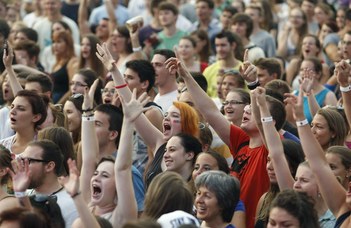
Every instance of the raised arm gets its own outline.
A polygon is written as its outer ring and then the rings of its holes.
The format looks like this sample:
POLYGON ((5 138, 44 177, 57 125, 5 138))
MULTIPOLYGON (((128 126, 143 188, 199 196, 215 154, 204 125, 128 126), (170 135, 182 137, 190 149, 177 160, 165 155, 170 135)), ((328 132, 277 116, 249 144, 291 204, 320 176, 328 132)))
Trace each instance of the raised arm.
POLYGON ((266 146, 269 152, 269 156, 272 162, 279 187, 281 191, 285 189, 292 189, 294 183, 294 179, 291 174, 288 163, 285 157, 282 142, 279 134, 275 127, 275 123, 268 108, 267 102, 265 96, 265 89, 261 87, 257 87, 253 92, 256 96, 257 105, 259 109, 263 122, 261 120, 265 138, 266 146))
POLYGON ((65 177, 60 177, 59 179, 61 186, 62 184, 69 195, 70 195, 73 200, 79 214, 79 218, 84 227, 99 228, 100 228, 100 226, 97 221, 95 217, 91 212, 80 191, 79 182, 79 172, 76 164, 74 160, 68 159, 67 164, 68 162, 69 170, 69 176, 65 177))
POLYGON ((137 220, 137 208, 132 181, 132 155, 133 147, 132 149, 133 138, 134 124, 137 117, 142 114, 142 112, 146 110, 144 106, 148 101, 146 93, 142 94, 136 101, 136 89, 134 89, 133 94, 131 99, 128 103, 124 102, 123 97, 121 100, 123 106, 124 114, 124 118, 122 127, 121 134, 119 149, 116 162, 115 163, 115 180, 118 198, 118 205, 113 213, 113 218, 112 222, 114 227, 122 227, 124 223, 130 220, 137 220))
POLYGON ((12 48, 8 46, 8 50, 4 49, 3 58, 3 62, 6 70, 7 70, 9 82, 15 97, 18 92, 18 91, 23 90, 23 89, 16 76, 16 74, 13 69, 12 64, 14 56, 14 54, 12 48))
MULTIPOLYGON (((120 97, 124 99, 128 103, 131 98, 131 92, 124 79, 122 75, 119 71, 115 64, 115 62, 110 52, 109 52, 106 42, 101 46, 97 43, 97 51, 96 55, 104 65, 108 71, 112 73, 112 76, 120 97)), ((161 146, 164 142, 162 132, 160 131, 154 126, 151 123, 145 116, 146 115, 142 114, 136 119, 135 125, 136 129, 139 133, 148 147, 153 148, 157 148, 161 146)))
POLYGON ((297 122, 299 137, 300 135, 301 144, 312 171, 316 177, 318 182, 319 188, 324 199, 328 207, 336 217, 349 210, 345 202, 346 197, 346 193, 342 185, 338 181, 331 169, 325 157, 325 154, 322 148, 314 136, 308 123, 304 115, 303 108, 303 94, 300 92, 298 97, 291 97, 286 100, 288 102, 294 107, 294 117, 297 122))
POLYGON ((109 31, 111 31, 111 33, 115 30, 118 24, 117 17, 115 15, 114 10, 115 8, 112 2, 112 0, 106 0, 104 1, 106 9, 109 19, 109 31))
POLYGON ((230 147, 230 123, 222 114, 218 109, 216 105, 213 101, 201 88, 194 79, 186 68, 184 64, 179 57, 177 58, 172 58, 168 59, 165 63, 168 69, 168 70, 177 69, 179 75, 183 78, 187 88, 192 97, 197 108, 213 128, 224 142, 230 147))
POLYGON ((96 87, 98 83, 98 78, 90 88, 89 93, 87 86, 85 89, 84 99, 82 107, 83 110, 81 135, 82 153, 82 165, 80 183, 84 200, 88 203, 90 202, 91 193, 90 188, 90 182, 92 177, 94 173, 98 158, 99 153, 98 142, 97 137, 95 131, 95 126, 93 108, 93 99, 96 87))
POLYGON ((88 1, 90 0, 81 0, 79 5, 78 14, 78 24, 80 32, 81 37, 82 37, 86 34, 91 33, 91 32, 88 19, 88 1))
POLYGON ((343 60, 337 64, 335 70, 334 74, 336 75, 338 83, 339 83, 343 101, 343 105, 347 119, 349 125, 351 126, 351 89, 348 79, 351 73, 351 65, 349 64, 344 60, 343 60))
POLYGON ((314 94, 314 92, 312 89, 313 84, 313 80, 315 80, 315 73, 313 70, 309 69, 305 69, 304 72, 304 77, 301 82, 301 86, 302 90, 300 90, 300 92, 305 94, 307 97, 309 109, 311 116, 314 116, 320 108, 319 104, 318 103, 314 94))

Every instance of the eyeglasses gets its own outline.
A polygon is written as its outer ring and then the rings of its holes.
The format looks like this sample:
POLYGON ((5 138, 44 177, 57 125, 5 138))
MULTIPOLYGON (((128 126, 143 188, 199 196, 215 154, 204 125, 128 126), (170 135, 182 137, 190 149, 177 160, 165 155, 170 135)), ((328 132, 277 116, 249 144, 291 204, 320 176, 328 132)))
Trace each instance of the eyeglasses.
POLYGON ((107 93, 114 94, 116 90, 113 88, 109 89, 107 88, 103 88, 105 89, 101 89, 101 93, 107 93))
POLYGON ((29 165, 30 164, 34 162, 38 162, 45 163, 50 162, 46 160, 31 158, 27 157, 19 157, 19 159, 20 159, 24 162, 26 160, 28 160, 29 165))
POLYGON ((70 86, 85 87, 89 85, 85 84, 84 84, 80 82, 73 82, 73 81, 69 83, 70 86))
POLYGON ((230 101, 225 101, 221 104, 224 106, 228 105, 228 104, 232 105, 243 104, 247 104, 245 102, 233 100, 228 100, 230 101))
POLYGON ((82 95, 84 94, 77 93, 75 94, 74 94, 70 97, 76 99, 77 99, 84 96, 82 95))

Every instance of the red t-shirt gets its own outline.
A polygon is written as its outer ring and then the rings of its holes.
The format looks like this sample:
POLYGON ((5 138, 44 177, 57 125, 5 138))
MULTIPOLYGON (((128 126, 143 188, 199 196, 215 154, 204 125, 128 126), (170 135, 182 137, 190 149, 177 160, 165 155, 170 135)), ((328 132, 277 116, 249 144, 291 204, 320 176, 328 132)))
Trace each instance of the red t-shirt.
POLYGON ((246 227, 250 228, 254 226, 256 210, 257 205, 260 198, 264 193, 268 191, 270 184, 269 178, 267 174, 266 165, 267 161, 268 151, 264 145, 254 148, 250 148, 248 145, 249 137, 244 131, 235 125, 231 125, 230 133, 231 149, 234 160, 232 174, 240 180, 241 189, 240 187, 240 199, 244 202, 246 210, 246 227))

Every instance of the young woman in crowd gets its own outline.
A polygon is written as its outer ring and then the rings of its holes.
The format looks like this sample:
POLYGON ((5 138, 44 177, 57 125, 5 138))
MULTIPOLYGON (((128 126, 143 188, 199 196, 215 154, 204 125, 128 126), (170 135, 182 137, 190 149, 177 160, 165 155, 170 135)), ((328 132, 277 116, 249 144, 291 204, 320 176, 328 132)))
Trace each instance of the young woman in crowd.
POLYGON ((228 93, 224 102, 222 103, 223 105, 224 114, 228 121, 232 123, 237 126, 240 126, 241 124, 245 106, 250 104, 250 96, 248 92, 246 90, 242 89, 233 89, 228 93))
POLYGON ((196 44, 196 51, 198 60, 203 63, 209 63, 211 54, 211 46, 210 41, 208 37, 207 32, 203 30, 197 30, 193 32, 192 31, 191 36, 195 40, 196 44))
POLYGON ((52 97, 54 103, 62 103, 65 96, 69 96, 69 84, 76 70, 76 65, 77 59, 75 56, 72 36, 67 32, 64 31, 60 32, 54 32, 52 36, 53 43, 52 48, 53 48, 53 52, 56 58, 56 62, 53 67, 53 71, 51 74, 54 83, 54 87, 52 97))

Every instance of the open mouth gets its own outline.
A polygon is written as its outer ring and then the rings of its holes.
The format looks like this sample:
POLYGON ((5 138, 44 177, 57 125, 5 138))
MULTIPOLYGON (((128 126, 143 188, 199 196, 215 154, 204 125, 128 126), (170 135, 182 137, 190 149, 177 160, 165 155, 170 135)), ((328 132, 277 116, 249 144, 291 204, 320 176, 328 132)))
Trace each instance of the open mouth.
POLYGON ((171 126, 167 123, 164 123, 163 127, 164 131, 164 133, 169 132, 171 130, 171 126))
POLYGON ((99 186, 95 185, 91 186, 93 187, 93 190, 92 194, 93 198, 99 198, 101 195, 101 188, 99 186))
POLYGON ((106 98, 103 100, 105 104, 109 104, 113 101, 109 98, 106 98))

